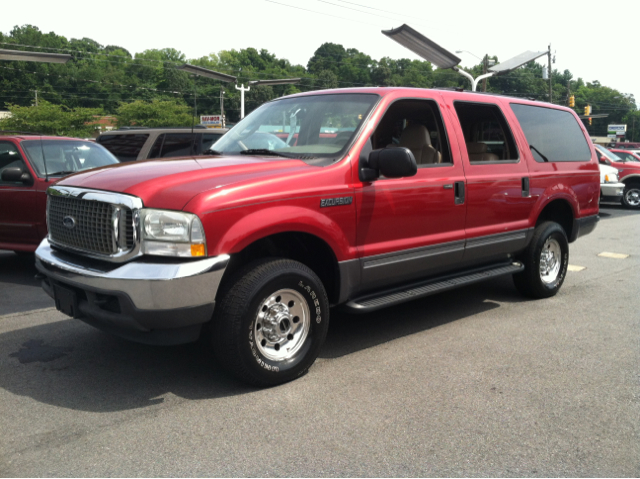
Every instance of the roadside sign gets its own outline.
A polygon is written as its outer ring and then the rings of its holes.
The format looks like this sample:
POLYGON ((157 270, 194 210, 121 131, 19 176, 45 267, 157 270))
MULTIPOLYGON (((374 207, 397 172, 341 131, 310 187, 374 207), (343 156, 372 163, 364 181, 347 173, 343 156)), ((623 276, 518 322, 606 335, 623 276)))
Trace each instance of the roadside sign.
POLYGON ((224 119, 225 121, 224 115, 206 115, 200 117, 200 124, 204 125, 208 128, 224 128, 224 119))
POLYGON ((611 136, 611 135, 618 136, 625 136, 627 125, 625 124, 611 124, 609 125, 608 126, 608 135, 611 136))

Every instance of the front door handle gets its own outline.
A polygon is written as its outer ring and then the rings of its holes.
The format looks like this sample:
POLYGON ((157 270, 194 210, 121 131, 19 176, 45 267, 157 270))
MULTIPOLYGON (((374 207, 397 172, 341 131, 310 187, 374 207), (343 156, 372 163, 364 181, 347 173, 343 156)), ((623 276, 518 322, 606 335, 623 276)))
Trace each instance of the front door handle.
POLYGON ((464 204, 465 200, 465 186, 464 181, 459 181, 454 183, 455 204, 460 205, 464 204))
POLYGON ((523 177, 522 180, 522 197, 530 197, 530 184, 529 177, 523 177))

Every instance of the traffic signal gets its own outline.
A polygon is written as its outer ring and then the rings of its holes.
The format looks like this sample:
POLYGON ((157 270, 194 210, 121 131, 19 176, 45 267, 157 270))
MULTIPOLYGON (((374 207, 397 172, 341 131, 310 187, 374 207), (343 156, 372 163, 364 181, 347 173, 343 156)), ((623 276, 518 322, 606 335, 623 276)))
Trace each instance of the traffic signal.
POLYGON ((589 118, 589 124, 591 127, 592 123, 592 118, 589 118))
POLYGON ((575 107, 575 96, 573 95, 572 94, 569 98, 569 106, 571 107, 575 107))
POLYGON ((590 105, 586 105, 584 108, 584 114, 585 116, 589 116, 591 113, 591 107, 590 105))

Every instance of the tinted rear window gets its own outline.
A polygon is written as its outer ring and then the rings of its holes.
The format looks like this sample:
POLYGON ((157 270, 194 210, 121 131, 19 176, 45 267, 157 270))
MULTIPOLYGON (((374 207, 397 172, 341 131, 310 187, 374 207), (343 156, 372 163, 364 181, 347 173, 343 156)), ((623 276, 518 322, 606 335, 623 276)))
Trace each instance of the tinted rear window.
POLYGON ((147 134, 125 134, 121 135, 102 135, 97 138, 97 142, 104 146, 107 149, 122 162, 131 161, 135 161, 137 158, 149 135, 147 134))
POLYGON ((532 154, 537 162, 588 162, 591 158, 591 151, 584 135, 574 116, 568 112, 550 108, 511 103, 511 107, 515 114, 530 146, 532 154))

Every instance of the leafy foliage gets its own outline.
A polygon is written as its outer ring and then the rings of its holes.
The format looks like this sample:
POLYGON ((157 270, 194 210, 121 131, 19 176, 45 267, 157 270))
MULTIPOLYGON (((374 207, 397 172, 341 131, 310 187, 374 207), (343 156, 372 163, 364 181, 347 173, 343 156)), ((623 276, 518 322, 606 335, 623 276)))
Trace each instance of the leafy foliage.
POLYGON ((130 126, 161 127, 169 125, 174 126, 190 126, 192 123, 192 111, 190 107, 173 100, 154 100, 147 102, 141 100, 137 100, 133 102, 122 104, 117 110, 117 127, 130 126))
POLYGON ((13 116, 0 121, 0 129, 44 133, 42 134, 81 137, 90 137, 95 129, 90 123, 95 120, 97 115, 101 114, 101 110, 80 107, 72 109, 61 105, 57 105, 44 101, 40 101, 38 106, 29 106, 9 105, 9 110, 13 116))
MULTIPOLYGON (((295 65, 263 49, 252 48, 225 50, 196 59, 187 59, 183 53, 171 48, 146 50, 134 55, 118 45, 103 46, 88 38, 68 39, 52 32, 44 33, 32 25, 16 26, 8 35, 0 34, 0 48, 70 53, 73 59, 66 64, 7 62, 0 63, 0 108, 10 105, 28 106, 32 104, 37 90, 38 97, 73 110, 80 108, 101 108, 108 114, 118 113, 120 125, 139 124, 165 126, 191 124, 191 110, 196 102, 199 114, 218 114, 223 108, 229 122, 240 120, 240 93, 232 84, 199 77, 192 77, 175 67, 187 63, 236 76, 240 85, 258 79, 302 78, 296 85, 254 86, 245 94, 245 109, 248 113, 266 101, 288 94, 319 89, 366 86, 402 86, 422 88, 469 88, 469 82, 455 71, 434 69, 428 61, 384 58, 377 60, 355 49, 332 43, 322 43, 305 66, 295 65)), ((608 123, 628 123, 631 136, 635 119, 639 122, 637 136, 640 140, 640 118, 635 99, 596 81, 575 80, 568 70, 561 72, 554 70, 551 76, 553 91, 552 103, 567 105, 570 93, 575 95, 577 113, 582 114, 586 105, 591 105, 593 113, 607 113, 609 117, 595 120, 589 130, 594 135, 605 135, 608 123)), ((549 102, 549 82, 542 79, 542 65, 532 62, 503 76, 490 77, 487 81, 487 91, 549 102)), ((475 78, 484 72, 482 63, 467 69, 475 78)))

